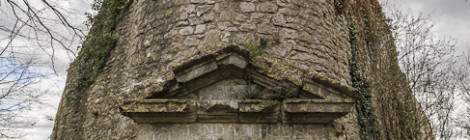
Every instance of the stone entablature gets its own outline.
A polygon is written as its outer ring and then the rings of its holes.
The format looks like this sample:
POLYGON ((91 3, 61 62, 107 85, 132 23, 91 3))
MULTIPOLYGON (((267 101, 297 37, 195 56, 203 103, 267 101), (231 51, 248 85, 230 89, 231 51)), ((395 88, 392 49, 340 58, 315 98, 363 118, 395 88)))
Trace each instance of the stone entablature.
POLYGON ((143 99, 127 101, 121 108, 123 114, 130 117, 135 121, 139 123, 260 123, 280 123, 313 124, 327 124, 349 113, 354 105, 354 97, 337 90, 339 88, 332 88, 314 81, 307 82, 302 85, 296 85, 288 81, 283 81, 274 79, 256 70, 256 66, 250 63, 248 53, 236 47, 231 47, 215 54, 199 58, 189 62, 175 69, 175 79, 167 82, 164 89, 159 92, 152 92, 145 94, 143 99))
POLYGON ((208 123, 213 122, 236 123, 276 123, 280 122, 285 123, 330 123, 338 118, 343 116, 349 113, 354 102, 353 100, 333 101, 327 101, 316 99, 287 99, 283 101, 257 100, 207 100, 199 101, 183 99, 145 99, 141 101, 130 101, 122 107, 124 114, 130 117, 139 123, 188 123, 203 122, 208 123))

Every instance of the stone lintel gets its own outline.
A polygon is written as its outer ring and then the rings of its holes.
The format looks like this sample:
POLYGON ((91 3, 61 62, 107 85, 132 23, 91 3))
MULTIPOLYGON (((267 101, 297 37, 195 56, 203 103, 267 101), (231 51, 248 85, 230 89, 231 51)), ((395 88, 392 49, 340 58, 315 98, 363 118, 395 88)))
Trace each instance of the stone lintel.
POLYGON ((128 102, 128 104, 123 105, 121 108, 123 112, 132 113, 142 113, 140 112, 147 113, 186 113, 194 111, 195 103, 193 100, 181 99, 144 99, 146 100, 141 100, 132 102, 128 102))
POLYGON ((197 117, 194 114, 196 104, 193 100, 177 99, 146 99, 144 100, 132 101, 128 101, 121 107, 121 111, 124 115, 128 116, 138 123, 186 123, 195 122, 197 117))
POLYGON ((326 124, 331 123, 335 120, 351 112, 352 107, 354 106, 354 102, 352 99, 334 100, 309 99, 308 99, 289 99, 283 102, 283 114, 284 112, 283 121, 285 123, 319 123, 326 124))
POLYGON ((277 112, 279 107, 278 108, 279 103, 278 101, 254 100, 242 100, 238 102, 239 110, 239 112, 246 113, 270 113, 277 112))
POLYGON ((186 123, 195 122, 218 123, 276 123, 280 121, 284 123, 329 123, 349 113, 354 103, 352 99, 337 100, 311 99, 288 99, 281 102, 269 100, 198 100, 176 99, 146 99, 146 100, 129 103, 121 107, 124 115, 128 116, 140 123, 186 123))
POLYGON ((333 100, 312 99, 289 99, 285 101, 284 100, 283 105, 284 111, 287 113, 349 113, 354 103, 354 101, 349 99, 337 100, 331 101, 333 100))
POLYGON ((256 100, 242 100, 238 103, 239 109, 239 119, 241 123, 249 123, 253 122, 264 123, 274 123, 278 122, 279 118, 280 106, 280 102, 276 101, 256 100))

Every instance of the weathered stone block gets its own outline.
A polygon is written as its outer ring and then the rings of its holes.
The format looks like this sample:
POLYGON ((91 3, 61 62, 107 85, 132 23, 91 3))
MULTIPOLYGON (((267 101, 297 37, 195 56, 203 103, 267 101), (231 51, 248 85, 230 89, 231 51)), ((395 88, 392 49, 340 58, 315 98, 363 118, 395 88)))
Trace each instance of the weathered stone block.
POLYGON ((219 61, 220 64, 225 65, 232 65, 237 67, 241 69, 245 69, 248 64, 246 59, 243 57, 237 54, 232 54, 230 55, 225 57, 220 60, 219 61))
POLYGON ((254 12, 256 7, 254 3, 248 2, 242 2, 241 1, 240 6, 241 11, 246 13, 250 12, 254 12))
POLYGON ((272 13, 276 12, 278 8, 277 5, 271 2, 262 2, 264 3, 260 3, 257 8, 259 10, 257 11, 263 12, 267 12, 272 13))
POLYGON ((284 113, 283 122, 288 123, 322 123, 326 124, 330 123, 339 118, 347 114, 351 111, 353 104, 354 106, 354 101, 349 99, 328 101, 329 100, 310 99, 306 100, 300 99, 291 99, 283 102, 283 109, 284 113))
POLYGON ((194 122, 196 119, 195 113, 196 109, 196 104, 194 101, 181 99, 144 99, 146 100, 132 101, 128 101, 125 105, 121 106, 121 110, 123 114, 130 117, 135 121, 139 123, 173 123, 190 122, 194 122))
POLYGON ((183 71, 183 72, 176 74, 177 76, 177 81, 180 82, 186 82, 203 75, 215 70, 218 68, 216 63, 214 62, 210 62, 202 64, 201 64, 192 68, 193 69, 183 71))
POLYGON ((280 111, 279 109, 280 103, 276 101, 262 100, 242 100, 238 102, 239 110, 239 119, 241 123, 274 123, 278 122, 279 118, 280 111))
POLYGON ((206 25, 202 24, 203 25, 197 25, 195 29, 195 33, 194 31, 195 34, 200 34, 204 33, 204 32, 206 29, 206 25))

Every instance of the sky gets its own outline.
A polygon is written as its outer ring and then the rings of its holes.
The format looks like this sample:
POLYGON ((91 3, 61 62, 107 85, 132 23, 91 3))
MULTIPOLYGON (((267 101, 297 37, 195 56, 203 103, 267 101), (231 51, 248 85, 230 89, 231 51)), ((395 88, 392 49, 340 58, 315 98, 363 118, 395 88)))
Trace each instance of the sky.
MULTIPOLYGON (((47 140, 52 131, 53 123, 62 92, 64 88, 68 65, 74 58, 73 53, 68 53, 63 49, 56 47, 54 58, 54 62, 55 72, 53 71, 50 57, 51 49, 47 47, 43 50, 38 47, 29 47, 35 45, 33 41, 23 38, 18 38, 14 43, 15 51, 20 52, 16 54, 19 59, 26 60, 32 59, 33 63, 30 71, 42 76, 27 89, 34 95, 40 95, 37 99, 33 101, 30 108, 18 113, 18 118, 10 125, 15 128, 10 130, 18 134, 15 136, 21 136, 17 139, 28 140, 47 140)), ((84 29, 84 23, 87 19, 85 15, 86 12, 91 12, 90 2, 94 0, 49 0, 51 4, 59 8, 59 9, 70 22, 72 24, 84 29)), ((15 21, 6 2, 2 0, 0 0, 0 27, 11 27, 15 21)), ((62 29, 58 26, 55 26, 51 19, 44 24, 48 25, 65 36, 70 36, 69 32, 62 29)), ((40 0, 28 0, 36 9, 40 9, 44 6, 40 0)), ((6 36, 5 33, 0 32, 0 48, 4 46, 6 41, 2 39, 6 36)), ((53 17, 51 13, 47 11, 45 12, 39 13, 39 15, 47 18, 53 17)), ((71 43, 71 48, 76 48, 80 43, 76 41, 71 43)), ((21 3, 21 0, 12 0, 20 3, 21 3)), ((28 30, 24 30, 24 32, 28 32, 28 30)))
POLYGON ((389 4, 403 12, 407 13, 411 13, 415 15, 421 14, 429 18, 434 25, 434 33, 440 37, 455 40, 456 44, 456 50, 460 52, 466 52, 470 51, 470 0, 379 0, 385 5, 389 4))
MULTIPOLYGON (((48 138, 52 131, 53 123, 52 119, 54 118, 65 83, 67 65, 74 59, 65 53, 58 53, 55 60, 57 74, 51 74, 50 61, 46 55, 38 53, 36 59, 37 64, 33 71, 47 75, 39 82, 32 87, 36 89, 37 93, 42 95, 38 102, 34 103, 31 109, 20 113, 23 121, 35 122, 35 125, 26 125, 20 121, 16 125, 18 132, 25 135, 20 139, 29 140, 44 140, 48 138)), ((387 3, 400 10, 408 12, 415 15, 422 14, 429 17, 430 21, 434 24, 434 33, 439 36, 452 39, 456 41, 456 49, 458 53, 470 51, 470 2, 467 0, 381 0, 382 3, 387 3)), ((83 24, 86 18, 84 12, 90 12, 90 2, 94 0, 52 0, 62 7, 62 10, 66 11, 70 21, 75 24, 83 24)), ((0 14, 0 25, 11 24, 6 20, 1 19, 8 19, 0 14)), ((24 50, 28 52, 39 52, 36 50, 24 50)))

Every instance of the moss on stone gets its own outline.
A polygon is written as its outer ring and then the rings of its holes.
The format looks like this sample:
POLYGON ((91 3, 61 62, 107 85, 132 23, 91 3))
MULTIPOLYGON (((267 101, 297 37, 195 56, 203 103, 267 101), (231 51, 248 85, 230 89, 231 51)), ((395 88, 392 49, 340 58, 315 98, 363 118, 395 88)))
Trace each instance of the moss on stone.
POLYGON ((265 48, 267 48, 267 44, 268 44, 267 40, 263 39, 260 39, 259 43, 255 43, 255 42, 250 40, 246 42, 244 46, 247 48, 251 55, 255 57, 258 56, 262 55, 265 48))
POLYGON ((83 139, 83 125, 85 116, 88 111, 86 107, 86 103, 90 86, 95 82, 97 78, 102 72, 111 52, 117 43, 116 28, 128 6, 132 3, 132 0, 104 0, 102 1, 98 1, 101 5, 100 12, 91 20, 93 25, 77 57, 68 70, 67 83, 59 109, 57 119, 51 139, 83 139), (71 129, 61 129, 57 126, 66 126, 71 129), (71 132, 75 135, 70 136, 71 132))
POLYGON ((100 12, 94 17, 92 21, 95 21, 84 43, 78 56, 74 62, 71 67, 76 69, 78 73, 77 82, 78 80, 78 89, 85 90, 94 82, 103 69, 109 57, 111 52, 115 46, 117 41, 117 37, 115 31, 116 27, 123 16, 122 12, 127 8, 128 0, 103 0, 100 12))

